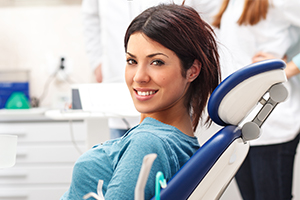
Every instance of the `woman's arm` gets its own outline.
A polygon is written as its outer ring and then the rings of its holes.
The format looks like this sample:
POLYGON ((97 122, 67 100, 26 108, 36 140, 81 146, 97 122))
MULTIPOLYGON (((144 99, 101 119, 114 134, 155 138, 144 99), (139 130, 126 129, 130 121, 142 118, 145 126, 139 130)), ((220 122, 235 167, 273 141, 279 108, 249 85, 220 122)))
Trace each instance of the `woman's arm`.
POLYGON ((287 78, 289 78, 300 73, 300 53, 292 59, 293 60, 287 63, 285 71, 286 73, 287 78), (294 59, 297 58, 298 56, 298 58, 299 59, 294 59), (296 60, 297 60, 299 61, 297 62, 296 60))
POLYGON ((151 199, 155 194, 155 176, 158 171, 162 171, 167 180, 171 176, 170 163, 170 157, 167 150, 165 145, 161 139, 154 135, 147 133, 142 133, 134 136, 131 141, 128 142, 128 145, 121 150, 120 158, 114 171, 113 176, 110 182, 109 182, 105 196, 105 200, 114 200, 116 199, 121 200, 134 199, 134 192, 138 177, 140 171, 144 156, 151 153, 155 153, 158 155, 152 166, 146 186, 145 191, 145 199, 151 199))

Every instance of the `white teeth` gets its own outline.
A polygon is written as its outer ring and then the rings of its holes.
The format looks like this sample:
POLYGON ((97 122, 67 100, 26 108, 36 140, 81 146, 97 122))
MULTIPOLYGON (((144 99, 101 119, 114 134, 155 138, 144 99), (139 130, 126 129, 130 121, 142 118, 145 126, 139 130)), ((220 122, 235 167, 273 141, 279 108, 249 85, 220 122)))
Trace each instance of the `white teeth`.
POLYGON ((137 91, 137 94, 141 96, 146 96, 151 95, 155 93, 155 91, 148 91, 144 92, 140 91, 137 91))

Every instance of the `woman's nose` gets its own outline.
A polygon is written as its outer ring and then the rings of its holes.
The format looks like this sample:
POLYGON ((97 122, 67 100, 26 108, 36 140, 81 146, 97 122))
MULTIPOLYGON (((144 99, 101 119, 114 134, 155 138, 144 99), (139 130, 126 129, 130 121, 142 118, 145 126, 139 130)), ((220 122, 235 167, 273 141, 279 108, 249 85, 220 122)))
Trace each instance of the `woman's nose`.
POLYGON ((139 83, 145 83, 149 82, 150 78, 148 71, 146 66, 138 66, 136 72, 134 76, 133 81, 139 83))

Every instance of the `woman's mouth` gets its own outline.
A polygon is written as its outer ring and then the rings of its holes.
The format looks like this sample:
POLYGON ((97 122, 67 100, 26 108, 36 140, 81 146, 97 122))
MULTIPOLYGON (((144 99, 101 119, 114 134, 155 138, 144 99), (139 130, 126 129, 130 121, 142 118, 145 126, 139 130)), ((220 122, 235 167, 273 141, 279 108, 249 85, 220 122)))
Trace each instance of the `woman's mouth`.
POLYGON ((141 101, 143 101, 151 99, 158 91, 159 90, 142 90, 134 89, 136 96, 137 99, 141 101))
POLYGON ((148 96, 156 93, 158 91, 136 91, 138 95, 143 96, 148 96))

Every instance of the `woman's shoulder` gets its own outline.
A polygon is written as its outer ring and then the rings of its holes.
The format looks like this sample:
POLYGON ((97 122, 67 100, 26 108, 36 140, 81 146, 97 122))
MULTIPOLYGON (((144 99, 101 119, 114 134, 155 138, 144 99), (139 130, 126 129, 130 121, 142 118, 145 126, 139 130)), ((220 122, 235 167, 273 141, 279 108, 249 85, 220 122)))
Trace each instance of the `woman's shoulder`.
POLYGON ((160 144, 164 144, 164 137, 160 136, 162 135, 152 130, 142 129, 138 129, 131 135, 132 136, 128 138, 130 143, 140 143, 145 145, 146 144, 156 144, 156 145, 160 144))

